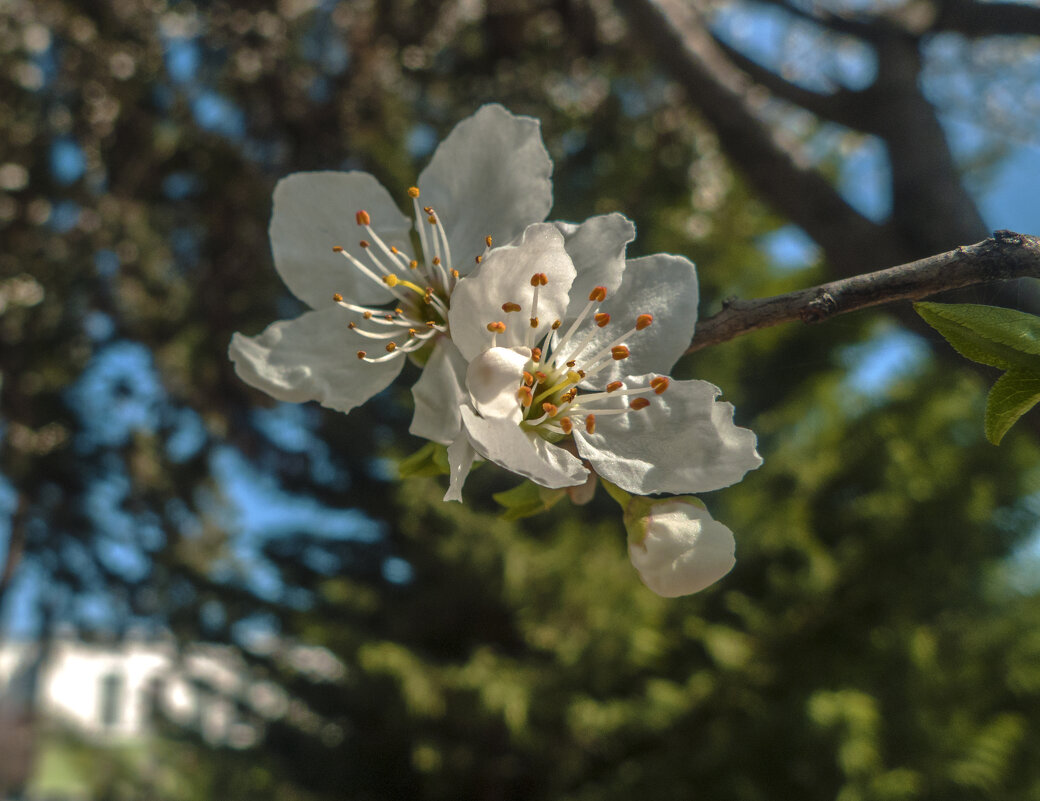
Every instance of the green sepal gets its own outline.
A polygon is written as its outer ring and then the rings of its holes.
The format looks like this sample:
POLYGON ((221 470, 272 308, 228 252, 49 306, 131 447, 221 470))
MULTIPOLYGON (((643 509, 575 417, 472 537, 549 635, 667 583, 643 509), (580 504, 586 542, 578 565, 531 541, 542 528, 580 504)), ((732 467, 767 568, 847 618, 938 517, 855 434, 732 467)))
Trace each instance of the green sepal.
POLYGON ((998 445, 1011 426, 1024 414, 1040 401, 1040 372, 1032 371, 1009 370, 993 385, 988 396, 985 417, 985 433, 988 440, 994 445, 998 445))
POLYGON ((429 442, 421 448, 398 463, 398 473, 401 478, 434 476, 445 475, 450 473, 446 446, 433 442, 429 442))
POLYGON ((548 489, 529 481, 525 482, 509 490, 493 494, 493 499, 506 510, 501 515, 504 520, 515 520, 533 516, 548 510, 567 494, 565 489, 548 489))
POLYGON ((947 304, 922 302, 914 304, 914 308, 923 319, 944 337, 955 350, 968 359, 1005 370, 1017 369, 1040 373, 1040 317, 1016 310, 975 304, 947 304))

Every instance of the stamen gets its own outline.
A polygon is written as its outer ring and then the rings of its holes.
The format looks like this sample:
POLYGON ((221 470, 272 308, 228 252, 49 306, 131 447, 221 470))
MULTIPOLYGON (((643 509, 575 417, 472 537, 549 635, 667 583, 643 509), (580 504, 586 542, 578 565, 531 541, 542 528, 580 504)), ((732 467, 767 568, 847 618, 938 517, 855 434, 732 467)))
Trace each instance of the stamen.
POLYGON ((363 210, 359 210, 356 214, 356 221, 359 226, 366 226, 370 225, 371 221, 370 216, 367 211, 363 210))
POLYGON ((517 392, 517 396, 519 400, 524 407, 530 407, 533 401, 533 394, 530 388, 522 385, 517 392))
POLYGON ((532 339, 532 332, 539 326, 538 315, 538 311, 539 291, 541 286, 547 285, 548 281, 548 277, 543 273, 534 273, 530 280, 531 285, 534 289, 532 296, 531 314, 530 318, 531 328, 527 333, 525 337, 525 345, 529 347, 533 344, 532 339))
MULTIPOLYGON (((556 353, 561 353, 588 314, 594 310, 598 311, 598 306, 606 297, 606 288, 602 286, 596 286, 590 293, 588 302, 582 311, 569 327, 556 346, 556 353)), ((580 347, 574 350, 573 355, 578 356, 594 335, 591 331, 580 347)))
POLYGON ((545 402, 541 404, 541 407, 548 417, 552 417, 556 415, 558 411, 558 407, 550 402, 545 402))

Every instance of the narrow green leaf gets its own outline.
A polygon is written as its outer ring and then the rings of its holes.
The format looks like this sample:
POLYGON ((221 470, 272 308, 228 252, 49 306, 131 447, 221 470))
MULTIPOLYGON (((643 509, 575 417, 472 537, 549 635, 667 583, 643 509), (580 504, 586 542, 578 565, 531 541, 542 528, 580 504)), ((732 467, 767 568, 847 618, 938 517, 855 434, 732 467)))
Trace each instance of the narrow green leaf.
POLYGON ((398 464, 398 474, 402 478, 445 475, 450 472, 446 447, 438 443, 429 442, 417 451, 401 460, 398 464))
POLYGON ((505 520, 515 520, 535 515, 548 510, 566 494, 565 490, 551 490, 537 485, 529 481, 505 491, 496 493, 492 496, 495 501, 506 510, 501 514, 505 520))
POLYGON ((999 443, 1010 428, 1018 419, 1040 401, 1040 373, 1011 370, 1001 376, 992 388, 988 396, 985 420, 985 432, 988 440, 995 445, 999 443))
POLYGON ((914 304, 914 308, 923 319, 936 330, 963 356, 974 361, 1007 370, 1018 369, 1040 372, 1040 317, 1011 309, 972 304, 946 304, 923 302, 914 304))

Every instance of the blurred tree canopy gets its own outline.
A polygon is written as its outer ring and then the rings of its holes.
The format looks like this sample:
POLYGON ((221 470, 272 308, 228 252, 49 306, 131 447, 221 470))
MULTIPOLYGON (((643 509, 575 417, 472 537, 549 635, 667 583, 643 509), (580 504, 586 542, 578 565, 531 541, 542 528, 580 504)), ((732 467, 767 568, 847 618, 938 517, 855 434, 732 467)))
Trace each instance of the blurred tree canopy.
MULTIPOLYGON (((700 595, 668 602, 643 589, 628 562, 615 507, 604 497, 515 524, 498 519, 490 496, 512 482, 489 465, 472 475, 466 507, 442 504, 436 479, 394 480, 394 461, 420 444, 406 435, 412 397, 400 384, 347 417, 310 406, 275 405, 237 380, 225 356, 229 338, 301 310, 274 274, 266 234, 273 184, 286 173, 315 169, 365 169, 402 194, 451 125, 489 100, 540 118, 555 165, 555 220, 621 210, 638 224, 631 256, 671 250, 697 261, 705 314, 729 295, 766 295, 952 248, 986 236, 976 192, 1035 116, 1040 39, 1035 7, 957 0, 871 5, 587 0, 286 0, 267 2, 0 0, 0 508, 8 518, 1 586, 6 625, 41 636, 60 623, 87 635, 171 630, 181 641, 225 643, 241 652, 252 678, 277 682, 292 700, 289 713, 269 718, 242 697, 239 710, 266 730, 261 743, 239 750, 207 743, 198 732, 165 726, 149 782, 119 754, 88 749, 97 798, 412 799, 1027 799, 1040 795, 1040 597, 1026 549, 1035 537, 1038 449, 1035 431, 1012 431, 999 450, 982 437, 983 380, 880 313, 759 333, 691 356, 681 372, 716 382, 759 438, 765 466, 707 503, 738 535, 738 568, 700 595), (285 658, 293 642, 325 647, 345 668, 337 679, 313 673, 285 658), (970 146, 951 139, 949 118, 968 113, 982 132, 970 146), (772 245, 794 242, 799 255, 785 267, 772 245), (880 355, 896 352, 903 363, 879 370, 880 355)), ((1032 288, 1021 286, 986 295, 1031 304, 1032 288)))

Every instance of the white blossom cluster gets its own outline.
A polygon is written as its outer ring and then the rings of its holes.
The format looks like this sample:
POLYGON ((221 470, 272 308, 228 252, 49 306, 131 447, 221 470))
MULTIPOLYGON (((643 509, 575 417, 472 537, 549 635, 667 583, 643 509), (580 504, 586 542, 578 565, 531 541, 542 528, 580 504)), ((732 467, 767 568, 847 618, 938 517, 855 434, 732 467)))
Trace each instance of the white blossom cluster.
POLYGON ((545 221, 552 204, 552 163, 541 139, 539 121, 488 104, 454 127, 408 192, 415 220, 404 216, 389 193, 371 175, 359 172, 297 173, 282 179, 275 190, 270 234, 275 266, 289 289, 312 309, 294 319, 275 322, 256 337, 234 334, 229 351, 239 377, 281 401, 314 401, 346 413, 390 385, 408 357, 423 369, 412 390, 416 405, 410 433, 447 447, 451 478, 445 500, 461 500, 463 485, 475 459, 489 460, 541 486, 588 497, 598 476, 625 508, 631 560, 649 589, 668 597, 697 592, 733 567, 734 536, 693 498, 649 499, 637 496, 706 492, 733 484, 761 463, 754 433, 733 424, 733 406, 717 400, 721 390, 704 381, 671 379, 668 373, 691 341, 697 318, 698 284, 694 265, 684 257, 663 254, 626 260, 626 247, 635 237, 634 225, 621 214, 599 215, 579 224, 545 221), (346 228, 357 223, 360 239, 346 228))

